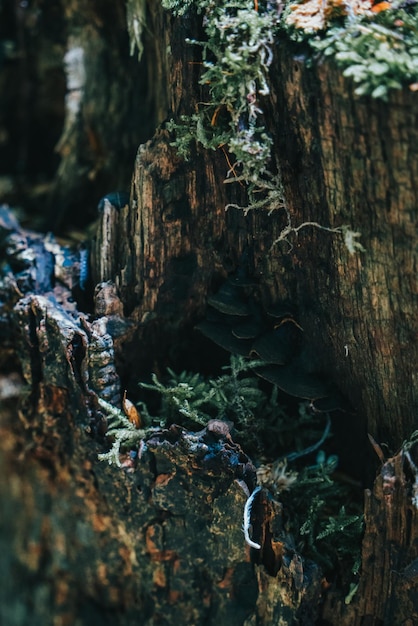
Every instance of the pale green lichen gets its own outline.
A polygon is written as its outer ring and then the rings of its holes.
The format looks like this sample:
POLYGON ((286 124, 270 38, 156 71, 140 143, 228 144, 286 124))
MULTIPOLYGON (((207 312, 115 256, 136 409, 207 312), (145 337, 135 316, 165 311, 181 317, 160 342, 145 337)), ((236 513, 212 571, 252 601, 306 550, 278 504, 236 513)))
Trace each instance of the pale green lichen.
POLYGON ((192 7, 197 5, 196 0, 161 0, 162 4, 164 8, 172 11, 176 16, 182 15, 192 7))
MULTIPOLYGON (((199 103, 197 112, 168 122, 167 127, 174 135, 173 143, 181 156, 188 159, 192 142, 213 150, 222 149, 227 163, 226 182, 244 182, 248 191, 248 205, 242 209, 266 208, 270 211, 286 206, 280 173, 272 162, 272 138, 264 126, 262 99, 269 95, 269 74, 274 48, 280 37, 290 39, 300 46, 308 46, 312 52, 307 62, 313 63, 322 55, 332 59, 343 68, 343 74, 354 81, 356 94, 387 99, 390 91, 408 85, 412 91, 418 90, 418 3, 409 1, 375 2, 373 7, 371 0, 309 0, 279 3, 266 0, 161 0, 162 6, 180 18, 190 11, 203 14, 204 41, 189 40, 190 44, 199 45, 202 50, 202 73, 199 81, 207 93, 207 100, 199 103)), ((128 22, 132 47, 137 46, 141 55, 146 0, 129 0, 128 5, 128 22)), ((350 253, 361 250, 361 246, 355 239, 358 234, 348 228, 343 234, 350 253)))
POLYGON ((112 445, 109 451, 98 455, 99 460, 107 461, 111 465, 113 464, 121 468, 120 458, 121 452, 135 447, 145 438, 148 433, 148 429, 138 429, 133 422, 131 422, 124 412, 101 398, 98 398, 98 402, 101 408, 106 413, 108 425, 107 437, 112 440, 112 445))
POLYGON ((146 0, 129 0, 127 3, 127 24, 130 43, 130 52, 133 56, 136 47, 138 51, 138 60, 140 60, 143 54, 144 48, 143 37, 146 24, 146 0))
MULTIPOLYGON (((192 142, 196 142, 206 149, 223 149, 228 165, 226 182, 243 182, 248 186, 249 204, 245 209, 266 207, 270 210, 283 206, 283 194, 279 176, 272 174, 271 154, 272 140, 264 125, 261 101, 270 92, 268 73, 273 57, 272 48, 279 19, 277 7, 271 8, 268 2, 259 7, 253 0, 197 0, 186 4, 188 9, 192 6, 204 15, 203 23, 206 37, 204 41, 189 40, 190 44, 201 46, 202 52, 202 74, 199 82, 208 92, 207 102, 200 103, 198 113, 170 121, 166 127, 176 135, 173 143, 183 157, 188 158, 192 142)), ((182 4, 173 0, 163 2, 163 6, 170 8, 178 15, 183 14, 187 8, 182 4)))
POLYGON ((354 91, 358 96, 369 95, 374 98, 387 100, 391 90, 400 89, 407 85, 414 92, 418 86, 418 3, 393 1, 377 3, 371 8, 355 13, 347 13, 343 16, 331 13, 329 19, 323 22, 321 30, 309 28, 309 22, 302 22, 298 28, 298 21, 292 18, 292 7, 303 8, 305 3, 289 6, 283 24, 291 38, 300 43, 306 43, 316 52, 335 61, 343 70, 343 75, 352 79, 356 86, 354 91))
POLYGON ((169 368, 167 385, 162 383, 153 374, 151 384, 140 383, 143 389, 156 392, 161 397, 161 404, 159 410, 159 418, 152 417, 144 405, 141 412, 149 423, 159 423, 166 426, 173 423, 181 423, 189 427, 205 425, 212 419, 228 420, 234 423, 237 433, 242 435, 248 444, 254 443, 254 437, 246 434, 250 425, 254 432, 258 431, 256 414, 264 407, 266 411, 270 399, 260 387, 258 378, 251 371, 255 366, 260 365, 260 361, 248 360, 238 356, 231 356, 230 363, 222 368, 224 373, 218 377, 206 379, 199 374, 184 372, 177 374, 169 368))

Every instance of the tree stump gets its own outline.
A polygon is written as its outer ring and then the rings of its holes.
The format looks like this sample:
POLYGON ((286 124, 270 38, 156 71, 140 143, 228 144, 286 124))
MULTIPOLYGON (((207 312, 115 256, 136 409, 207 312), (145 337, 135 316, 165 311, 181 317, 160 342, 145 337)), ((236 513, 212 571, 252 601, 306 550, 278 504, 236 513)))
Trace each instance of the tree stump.
MULTIPOLYGON (((6 583, 1 588, 0 617, 11 626, 23 624, 155 623, 286 624, 413 624, 417 619, 417 458, 415 438, 417 400, 414 382, 417 362, 415 214, 416 97, 402 90, 383 103, 353 97, 351 86, 329 62, 310 69, 282 42, 271 70, 271 97, 264 102, 267 124, 274 140, 274 158, 283 178, 287 207, 274 212, 225 210, 227 204, 243 205, 247 193, 240 185, 224 185, 228 154, 196 148, 190 162, 181 161, 163 124, 137 152, 129 203, 117 205, 105 201, 91 248, 92 282, 100 285, 91 318, 72 302, 81 276, 61 272, 66 252, 57 244, 22 229, 6 212, 1 214, 0 231, 4 263, 1 279, 1 416, 0 491, 2 499, 0 571, 6 583), (273 304, 283 306, 303 336, 302 367, 333 383, 347 403, 332 415, 335 443, 344 470, 365 485, 365 529, 358 589, 329 588, 318 566, 291 546, 282 522, 283 509, 264 489, 255 502, 249 518, 262 546, 260 552, 245 545, 241 528, 244 504, 256 481, 253 463, 228 433, 210 427, 193 434, 176 425, 148 434, 138 458, 120 458, 125 471, 100 464, 96 455, 105 449, 106 415, 99 400, 103 397, 120 406, 122 389, 134 393, 140 375, 204 362, 203 370, 212 371, 219 356, 193 328, 207 313, 207 301, 242 270, 254 284, 255 302, 266 312, 273 304), (365 251, 351 254, 343 237, 359 231, 365 251), (376 459, 366 433, 373 435, 381 466, 372 488, 376 459)), ((199 15, 176 20, 155 2, 147 3, 149 32, 145 35, 145 54, 150 80, 150 97, 157 121, 194 112, 205 88, 198 85, 200 56, 184 39, 202 34, 199 15)), ((114 161, 103 161, 99 138, 108 136, 111 147, 134 123, 130 112, 111 129, 99 105, 100 131, 85 132, 85 117, 78 118, 60 144, 69 148, 56 178, 56 198, 70 197, 60 176, 66 171, 80 172, 81 146, 91 149, 94 176, 105 173, 114 161)), ((113 105, 129 112, 119 90, 126 68, 118 66, 115 90, 95 73, 81 111, 107 93, 113 105)), ((114 41, 112 31, 96 25, 108 15, 94 10, 95 26, 80 31, 86 51, 103 36, 103 51, 114 41)), ((70 31, 76 26, 78 2, 68 7, 70 31)), ((81 252, 70 252, 72 264, 82 266, 81 252)), ((111 5, 120 18, 122 7, 111 5)), ((70 190, 78 188, 70 175, 70 190)))

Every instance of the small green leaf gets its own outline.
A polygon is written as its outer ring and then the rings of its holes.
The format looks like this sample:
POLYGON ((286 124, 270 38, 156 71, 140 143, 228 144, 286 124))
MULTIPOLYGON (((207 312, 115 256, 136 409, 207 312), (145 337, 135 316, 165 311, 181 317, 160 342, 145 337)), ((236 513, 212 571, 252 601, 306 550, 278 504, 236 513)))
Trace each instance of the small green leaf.
POLYGON ((385 84, 381 84, 373 90, 371 94, 372 97, 377 99, 382 98, 386 98, 388 92, 388 88, 385 84))
POLYGON ((373 74, 377 76, 381 76, 389 71, 389 67, 387 63, 379 62, 373 62, 375 63, 371 63, 368 67, 368 71, 373 74))

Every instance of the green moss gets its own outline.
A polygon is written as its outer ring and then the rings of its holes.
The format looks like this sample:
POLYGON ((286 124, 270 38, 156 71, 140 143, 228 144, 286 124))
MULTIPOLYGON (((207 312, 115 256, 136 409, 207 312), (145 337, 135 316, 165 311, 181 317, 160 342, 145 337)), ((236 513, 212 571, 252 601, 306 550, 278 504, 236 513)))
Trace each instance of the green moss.
POLYGON ((229 166, 225 182, 244 182, 248 190, 248 206, 243 209, 265 208, 270 211, 286 206, 279 172, 271 159, 272 138, 266 130, 263 119, 263 98, 269 94, 269 69, 273 56, 273 49, 282 36, 311 49, 310 63, 318 62, 322 56, 332 58, 342 69, 345 76, 354 80, 356 95, 369 95, 374 98, 387 99, 390 91, 408 85, 414 91, 418 83, 418 47, 417 40, 418 14, 417 3, 392 1, 391 8, 373 12, 369 0, 359 0, 355 6, 356 14, 350 4, 333 0, 306 0, 298 5, 288 1, 281 17, 276 2, 247 0, 161 0, 164 7, 180 17, 191 9, 203 14, 205 41, 188 41, 202 48, 203 71, 199 82, 207 91, 208 97, 195 114, 170 121, 167 128, 176 135, 173 143, 184 158, 189 158, 192 141, 209 150, 223 149, 229 166))
POLYGON ((195 0, 162 0, 162 6, 166 9, 170 10, 176 15, 183 15, 191 7, 198 4, 195 0))
POLYGON ((286 525, 294 537, 296 545, 302 553, 322 566, 325 572, 338 574, 339 578, 344 580, 347 587, 359 570, 361 559, 361 539, 364 527, 362 510, 360 501, 354 496, 352 488, 334 479, 334 473, 339 460, 334 456, 327 456, 320 450, 313 465, 303 467, 289 492, 283 492, 280 499, 284 506, 286 525))
POLYGON ((337 456, 327 456, 320 449, 313 464, 303 463, 302 459, 311 458, 313 452, 321 447, 329 434, 329 417, 310 412, 308 403, 301 403, 296 413, 279 405, 277 387, 272 387, 269 392, 250 369, 261 363, 232 356, 229 365, 224 367, 221 376, 207 379, 197 373, 184 372, 177 374, 170 369, 164 384, 154 376, 151 384, 140 383, 143 389, 157 393, 161 400, 158 417, 153 417, 143 402, 140 407, 141 417, 146 424, 141 431, 119 410, 100 400, 100 405, 107 415, 109 424, 108 437, 112 443, 109 452, 99 455, 100 459, 121 467, 121 460, 132 450, 136 450, 156 426, 165 427, 175 423, 190 429, 200 430, 211 419, 219 419, 233 423, 233 439, 239 441, 246 452, 251 452, 254 459, 261 458, 257 473, 259 484, 283 504, 285 532, 294 538, 296 549, 305 556, 313 559, 329 572, 345 573, 347 586, 358 569, 362 531, 362 515, 360 502, 352 501, 349 488, 333 478, 338 462, 337 456))
POLYGON ((307 43, 315 55, 310 62, 318 62, 323 56, 332 59, 343 71, 343 75, 352 79, 356 86, 354 91, 358 96, 369 95, 373 98, 387 100, 390 91, 409 85, 412 91, 416 89, 418 78, 418 3, 400 2, 382 3, 380 12, 364 9, 356 14, 331 12, 328 19, 324 19, 322 27, 316 30, 309 27, 309 21, 302 21, 304 27, 298 27, 298 21, 288 7, 283 25, 290 38, 297 42, 307 43))
POLYGON ((268 72, 273 58, 273 47, 278 19, 277 7, 270 8, 269 3, 261 3, 257 11, 253 0, 202 0, 188 1, 187 6, 175 0, 163 0, 163 6, 172 10, 177 15, 181 15, 190 7, 204 14, 205 41, 189 40, 189 44, 201 47, 203 71, 199 81, 207 94, 207 101, 201 104, 198 113, 168 122, 168 129, 175 134, 174 144, 183 157, 189 158, 191 143, 196 142, 206 149, 223 149, 229 166, 226 177, 226 182, 244 182, 247 186, 249 197, 249 208, 265 207, 271 210, 283 206, 283 196, 279 176, 272 174, 271 153, 272 139, 266 130, 263 119, 262 99, 269 94, 268 72))

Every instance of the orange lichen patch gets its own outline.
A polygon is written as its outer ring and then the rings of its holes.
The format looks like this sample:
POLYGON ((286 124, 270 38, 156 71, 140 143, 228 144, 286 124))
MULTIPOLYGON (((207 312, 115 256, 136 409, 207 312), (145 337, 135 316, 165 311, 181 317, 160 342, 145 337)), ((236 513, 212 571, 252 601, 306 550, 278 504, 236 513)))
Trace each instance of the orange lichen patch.
POLYGON ((147 529, 145 539, 146 549, 150 556, 152 561, 159 562, 170 561, 174 561, 178 560, 178 554, 173 550, 162 550, 157 546, 156 542, 160 539, 155 526, 149 526, 147 529))
POLYGON ((95 532, 103 532, 108 528, 110 524, 110 520, 108 517, 98 514, 94 514, 91 519, 92 519, 92 525, 95 532))
POLYGON ((182 594, 180 591, 176 590, 170 590, 168 596, 168 600, 169 604, 176 604, 182 595, 182 594))
POLYGON ((153 575, 153 582, 156 586, 161 587, 161 588, 166 587, 167 583, 166 575, 163 566, 159 566, 154 570, 153 575))
POLYGON ((67 411, 68 403, 68 390, 66 389, 55 386, 49 386, 46 391, 46 402, 48 410, 54 415, 63 415, 67 411))
POLYGON ((370 11, 373 3, 369 0, 309 0, 301 4, 295 4, 290 6, 291 12, 286 19, 287 24, 306 31, 316 31, 325 29, 330 21, 339 17, 350 14, 359 15, 370 11))
POLYGON ((231 588, 232 586, 233 576, 234 572, 234 568, 227 568, 224 573, 224 577, 223 578, 217 585, 220 589, 224 589, 231 588))
POLYGON ((284 543, 280 541, 276 541, 272 540, 271 542, 271 546, 275 557, 275 562, 278 566, 281 564, 284 550, 284 543))
POLYGON ((120 557, 124 565, 123 570, 123 576, 131 576, 133 573, 133 564, 137 562, 136 555, 134 551, 125 545, 120 547, 118 551, 120 557))
POLYGON ((371 10, 375 13, 379 13, 382 11, 384 11, 391 8, 392 7, 391 2, 383 1, 374 5, 371 10))
POLYGON ((157 477, 154 484, 160 487, 165 486, 172 480, 173 476, 173 474, 161 474, 157 476, 157 477))
POLYGON ((324 576, 321 581, 321 587, 325 592, 329 590, 332 585, 324 576))
POLYGON ((57 415, 65 415, 68 411, 68 390, 61 387, 57 387, 56 385, 40 385, 39 389, 38 410, 42 410, 42 414, 43 414, 49 417, 49 425, 54 427, 54 420, 57 415))
POLYGON ((146 531, 146 545, 147 551, 151 553, 153 552, 158 551, 158 549, 156 545, 154 540, 156 533, 156 531, 155 526, 149 526, 146 531))
POLYGON ((151 560, 155 562, 159 562, 174 561, 177 557, 177 553, 173 550, 159 550, 154 552, 150 553, 151 560))
POLYGON ((84 470, 87 471, 91 471, 93 466, 91 460, 85 459, 82 464, 84 470))

